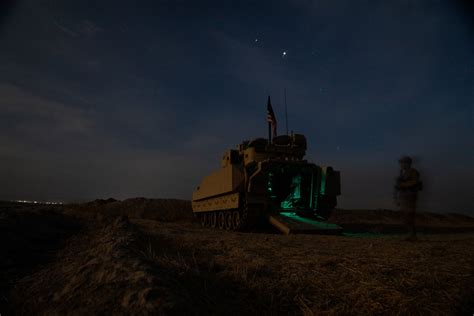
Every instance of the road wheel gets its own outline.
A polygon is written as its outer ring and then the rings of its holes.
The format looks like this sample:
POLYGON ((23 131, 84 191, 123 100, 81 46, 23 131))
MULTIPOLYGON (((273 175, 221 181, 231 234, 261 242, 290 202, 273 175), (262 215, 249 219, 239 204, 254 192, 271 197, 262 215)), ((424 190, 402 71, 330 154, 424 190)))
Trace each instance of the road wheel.
POLYGON ((219 229, 224 229, 225 227, 225 219, 224 212, 219 212, 218 215, 218 225, 219 229))
POLYGON ((200 215, 200 219, 201 225, 205 227, 206 225, 207 227, 208 221, 208 214, 205 213, 200 215))
POLYGON ((232 222, 232 212, 230 211, 226 211, 225 214, 225 226, 226 230, 232 230, 233 227, 232 222))
POLYGON ((214 212, 210 214, 210 216, 209 223, 210 227, 215 228, 217 225, 217 212, 214 212))
POLYGON ((239 230, 241 226, 241 221, 240 212, 237 210, 236 210, 232 212, 232 228, 235 230, 239 230))

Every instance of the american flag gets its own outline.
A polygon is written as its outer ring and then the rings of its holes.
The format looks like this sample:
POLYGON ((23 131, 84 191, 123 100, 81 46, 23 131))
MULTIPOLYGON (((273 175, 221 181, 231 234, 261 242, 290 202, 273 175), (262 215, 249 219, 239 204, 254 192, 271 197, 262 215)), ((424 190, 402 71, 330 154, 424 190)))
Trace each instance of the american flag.
POLYGON ((273 136, 276 136, 277 132, 277 123, 276 119, 271 103, 270 96, 268 96, 267 109, 267 121, 271 124, 273 131, 273 136))

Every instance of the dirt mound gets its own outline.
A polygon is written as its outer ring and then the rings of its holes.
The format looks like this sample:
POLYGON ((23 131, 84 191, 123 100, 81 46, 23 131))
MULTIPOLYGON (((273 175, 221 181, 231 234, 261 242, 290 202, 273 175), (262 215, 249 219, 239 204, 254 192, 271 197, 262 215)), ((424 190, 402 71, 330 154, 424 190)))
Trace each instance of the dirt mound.
POLYGON ((39 310, 43 314, 64 314, 73 312, 79 314, 143 314, 151 309, 158 310, 154 307, 158 302, 150 303, 151 299, 156 297, 161 290, 153 285, 156 281, 151 272, 153 268, 142 259, 138 236, 132 229, 127 217, 121 216, 111 223, 103 227, 90 229, 87 233, 79 235, 70 240, 66 248, 60 251, 55 262, 30 276, 23 279, 17 284, 10 298, 12 310, 20 314, 37 314, 39 310))
POLYGON ((130 218, 141 218, 162 221, 184 221, 192 219, 191 201, 175 199, 158 199, 136 198, 132 198, 122 201, 118 201, 113 199, 103 200, 96 200, 92 202, 69 206, 69 212, 76 215, 92 218, 97 218, 100 220, 124 215, 130 218))
POLYGON ((103 226, 92 227, 86 233, 73 237, 65 248, 58 253, 56 261, 18 282, 10 295, 10 310, 17 314, 33 315, 82 314, 161 314, 201 314, 225 314, 230 309, 235 312, 239 311, 243 313, 265 309, 261 305, 241 304, 242 300, 251 301, 266 301, 252 291, 225 278, 220 278, 212 272, 212 263, 207 259, 199 263, 190 249, 180 247, 170 235, 151 235, 139 230, 124 216, 119 216, 114 221, 103 226))
POLYGON ((18 203, 0 202, 0 294, 0 311, 5 310, 6 299, 4 295, 14 284, 17 280, 30 273, 36 266, 47 262, 52 259, 54 253, 64 246, 65 239, 80 231, 84 224, 73 217, 62 215, 60 207, 45 206, 29 204, 18 203))

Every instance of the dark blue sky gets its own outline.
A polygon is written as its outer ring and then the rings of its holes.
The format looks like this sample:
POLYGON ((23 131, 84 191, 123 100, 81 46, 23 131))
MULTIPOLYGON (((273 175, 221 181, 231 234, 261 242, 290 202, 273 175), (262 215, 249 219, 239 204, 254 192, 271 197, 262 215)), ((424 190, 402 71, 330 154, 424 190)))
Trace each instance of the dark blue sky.
POLYGON ((242 1, 31 1, 2 6, 0 28, 0 199, 87 199, 112 196, 118 198, 138 196, 188 198, 202 176, 217 167, 221 153, 245 139, 266 135, 266 96, 271 94, 281 133, 283 129, 283 88, 287 89, 290 129, 305 134, 309 142, 308 159, 320 164, 332 165, 343 172, 343 195, 340 200, 340 207, 390 208, 393 180, 397 173, 397 158, 403 154, 413 155, 425 181, 421 209, 437 211, 474 212, 473 184, 474 172, 474 30, 472 6, 451 0, 345 1, 338 0, 242 1))

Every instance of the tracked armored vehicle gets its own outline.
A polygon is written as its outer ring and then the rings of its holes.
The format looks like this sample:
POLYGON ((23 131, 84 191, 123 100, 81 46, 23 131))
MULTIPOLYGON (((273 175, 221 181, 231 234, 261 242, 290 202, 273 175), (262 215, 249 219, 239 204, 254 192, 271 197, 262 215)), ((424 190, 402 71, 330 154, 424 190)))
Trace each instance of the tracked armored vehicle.
POLYGON ((232 230, 243 230, 251 228, 263 221, 268 221, 285 234, 300 232, 325 231, 340 231, 340 226, 330 224, 324 221, 337 204, 337 197, 340 193, 340 173, 331 167, 319 166, 304 159, 307 147, 305 135, 293 134, 277 136, 271 140, 259 138, 241 143, 237 148, 226 151, 222 157, 220 169, 205 177, 193 193, 192 200, 192 210, 203 226, 232 230))

